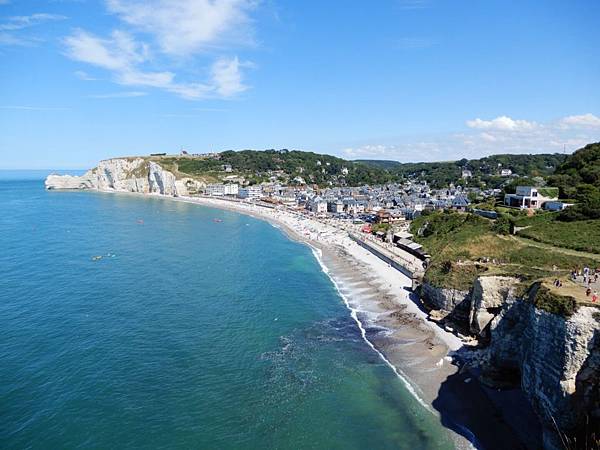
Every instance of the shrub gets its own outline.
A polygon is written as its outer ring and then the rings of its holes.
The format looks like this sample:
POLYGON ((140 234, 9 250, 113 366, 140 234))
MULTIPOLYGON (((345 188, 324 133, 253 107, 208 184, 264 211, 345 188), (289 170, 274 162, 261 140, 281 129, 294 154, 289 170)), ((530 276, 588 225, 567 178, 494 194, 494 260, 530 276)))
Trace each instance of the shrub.
POLYGON ((507 235, 511 233, 514 227, 513 221, 508 217, 502 214, 495 222, 492 228, 496 233, 500 234, 507 235))

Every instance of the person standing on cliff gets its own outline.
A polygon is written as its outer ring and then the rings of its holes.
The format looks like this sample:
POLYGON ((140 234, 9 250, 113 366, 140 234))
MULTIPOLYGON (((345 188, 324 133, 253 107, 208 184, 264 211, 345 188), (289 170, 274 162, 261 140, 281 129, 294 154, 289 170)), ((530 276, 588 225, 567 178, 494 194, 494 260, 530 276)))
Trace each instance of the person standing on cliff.
POLYGON ((589 277, 590 271, 589 267, 586 265, 583 270, 584 282, 585 283, 589 281, 589 277))

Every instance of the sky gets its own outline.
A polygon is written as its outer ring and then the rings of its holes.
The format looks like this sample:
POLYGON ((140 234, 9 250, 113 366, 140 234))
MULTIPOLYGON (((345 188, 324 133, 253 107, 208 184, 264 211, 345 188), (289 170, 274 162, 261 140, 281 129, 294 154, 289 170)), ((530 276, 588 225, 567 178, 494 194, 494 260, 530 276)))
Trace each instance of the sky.
POLYGON ((195 153, 229 150, 284 148, 327 153, 349 159, 391 159, 403 162, 453 160, 503 153, 570 152, 600 139, 600 0, 381 0, 373 1, 345 0, 47 0, 0 0, 0 169, 92 168, 99 159, 159 152, 177 153, 182 149, 195 153))

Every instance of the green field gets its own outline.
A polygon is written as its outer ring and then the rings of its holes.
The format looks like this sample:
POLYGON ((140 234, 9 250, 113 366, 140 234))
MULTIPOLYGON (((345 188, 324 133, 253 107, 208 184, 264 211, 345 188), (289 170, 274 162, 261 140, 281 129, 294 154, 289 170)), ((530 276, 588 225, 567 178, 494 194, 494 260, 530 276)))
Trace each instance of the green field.
MULTIPOLYGON (((559 247, 600 254, 600 220, 589 220, 570 222, 563 222, 555 220, 548 220, 548 218, 542 216, 541 220, 535 220, 535 215, 529 227, 519 231, 518 235, 540 242, 559 247)), ((524 221, 520 223, 528 223, 524 221)))

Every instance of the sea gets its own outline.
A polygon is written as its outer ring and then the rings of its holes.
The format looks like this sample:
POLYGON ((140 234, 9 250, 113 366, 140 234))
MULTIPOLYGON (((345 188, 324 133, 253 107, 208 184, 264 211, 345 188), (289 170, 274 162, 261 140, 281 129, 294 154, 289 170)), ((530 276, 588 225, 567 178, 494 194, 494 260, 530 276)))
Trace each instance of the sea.
POLYGON ((451 437, 435 415, 416 400, 396 374, 365 341, 338 292, 309 247, 293 240, 266 222, 236 213, 140 195, 46 191, 43 182, 46 171, 3 171, 0 180, 0 449, 125 449, 142 448, 197 449, 453 449, 451 437))

